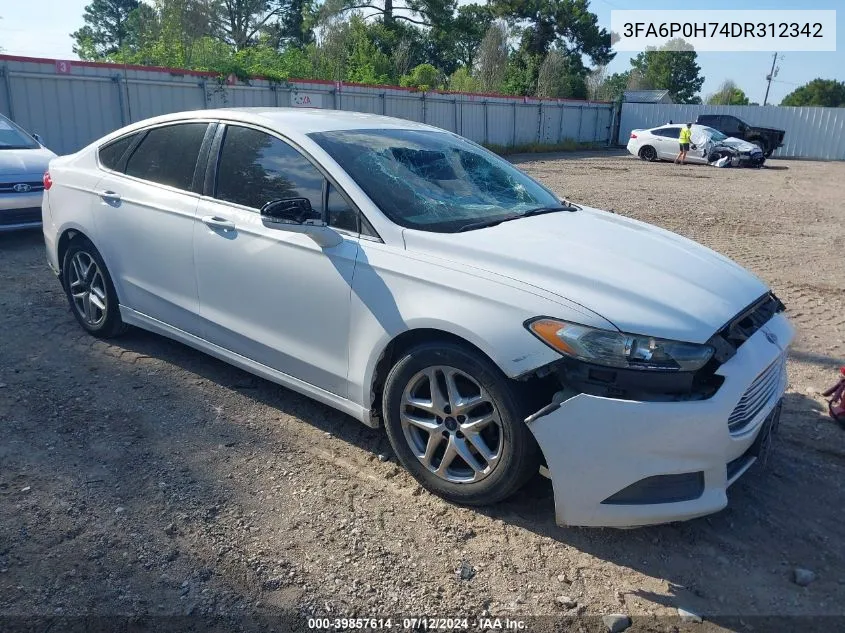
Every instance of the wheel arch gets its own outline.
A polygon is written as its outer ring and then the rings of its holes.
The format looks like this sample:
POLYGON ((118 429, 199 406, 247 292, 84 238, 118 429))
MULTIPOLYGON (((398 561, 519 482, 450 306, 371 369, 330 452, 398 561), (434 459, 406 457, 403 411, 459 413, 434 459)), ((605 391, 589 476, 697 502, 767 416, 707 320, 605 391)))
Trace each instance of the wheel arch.
POLYGON ((56 248, 60 275, 59 275, 62 285, 64 285, 64 277, 62 268, 64 263, 64 258, 67 251, 70 246, 71 241, 78 239, 84 239, 93 243, 89 236, 83 232, 79 227, 72 226, 66 228, 62 231, 58 240, 56 248))
POLYGON ((387 376, 397 359, 404 353, 415 346, 425 343, 440 342, 454 344, 465 348, 480 355, 489 361, 503 376, 507 377, 493 357, 478 345, 471 341, 466 337, 435 326, 428 326, 409 329, 397 334, 382 346, 366 384, 368 388, 369 398, 366 402, 369 406, 372 425, 378 426, 382 425, 381 401, 387 376))

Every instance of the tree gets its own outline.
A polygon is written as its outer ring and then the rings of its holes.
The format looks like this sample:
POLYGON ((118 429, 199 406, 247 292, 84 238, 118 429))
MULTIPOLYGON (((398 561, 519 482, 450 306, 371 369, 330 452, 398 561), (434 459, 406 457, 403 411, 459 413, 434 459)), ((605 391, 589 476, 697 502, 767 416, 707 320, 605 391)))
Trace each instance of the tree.
POLYGON ((476 4, 467 4, 459 7, 455 18, 448 30, 453 42, 455 58, 457 62, 469 69, 473 67, 476 54, 487 31, 493 20, 493 13, 488 6, 476 4))
POLYGON ((700 76, 701 69, 697 63, 697 53, 688 45, 681 40, 672 40, 660 49, 649 47, 630 61, 633 69, 639 72, 643 80, 653 89, 666 89, 676 103, 696 103, 696 94, 704 83, 704 78, 700 76))
POLYGON ((403 76, 400 80, 400 85, 423 91, 429 90, 437 86, 440 73, 435 67, 430 64, 421 64, 413 69, 409 75, 403 76))
POLYGON ((707 104, 712 105, 748 105, 749 99, 741 89, 731 80, 725 80, 716 92, 710 95, 707 99, 707 104))
POLYGON ((139 0, 94 0, 85 7, 83 18, 85 25, 70 35, 75 41, 73 51, 83 59, 91 59, 102 58, 117 52, 126 45, 129 35, 127 24, 130 16, 139 6, 139 0))
POLYGON ((489 27, 482 41, 478 51, 476 60, 477 70, 476 76, 480 83, 482 90, 486 92, 496 92, 500 91, 507 72, 508 62, 508 28, 504 22, 498 21, 489 27))
POLYGON ((607 64, 616 55, 611 51, 610 34, 605 29, 599 28, 597 16, 589 11, 589 0, 493 0, 492 5, 495 13, 508 21, 519 35, 520 43, 509 63, 505 87, 506 91, 513 94, 534 95, 539 85, 539 73, 544 61, 552 49, 556 50, 563 57, 549 63, 558 63, 565 57, 567 73, 580 75, 580 77, 571 76, 564 82, 569 84, 568 92, 586 96, 585 78, 588 70, 580 59, 586 55, 594 64, 607 64))
POLYGON ((215 5, 218 20, 225 38, 237 50, 241 50, 251 44, 259 31, 273 19, 278 18, 291 3, 289 0, 193 0, 215 5))
POLYGON ((576 55, 587 55, 594 64, 608 64, 616 54, 611 51, 610 33, 605 29, 598 27, 598 17, 589 10, 589 0, 493 0, 492 5, 494 12, 514 26, 522 26, 520 50, 533 54, 545 55, 554 46, 565 54, 576 55))
POLYGON ((473 77, 468 69, 462 66, 455 71, 449 78, 448 85, 449 90, 463 92, 481 92, 481 84, 479 80, 473 77))
POLYGON ((536 96, 543 97, 586 99, 588 95, 584 69, 580 57, 569 55, 557 49, 553 49, 546 56, 539 68, 536 96))
POLYGON ((408 0, 397 5, 394 0, 327 0, 323 6, 323 15, 329 17, 347 13, 352 11, 365 10, 373 12, 365 15, 366 19, 379 18, 389 29, 399 20, 423 26, 433 26, 445 24, 453 15, 457 0, 408 0))
POLYGON ((781 102, 781 106, 811 106, 834 107, 845 107, 845 82, 817 78, 789 93, 781 102))

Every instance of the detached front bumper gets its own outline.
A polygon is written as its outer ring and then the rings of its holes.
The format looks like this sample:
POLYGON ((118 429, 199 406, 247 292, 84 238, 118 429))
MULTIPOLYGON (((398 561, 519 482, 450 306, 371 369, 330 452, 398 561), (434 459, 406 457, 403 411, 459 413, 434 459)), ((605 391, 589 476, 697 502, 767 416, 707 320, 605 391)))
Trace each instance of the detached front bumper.
POLYGON ((778 404, 786 387, 785 353, 795 329, 781 312, 753 335, 717 371, 725 380, 715 395, 705 400, 678 402, 644 402, 606 398, 581 393, 566 400, 550 413, 532 416, 526 420, 544 454, 553 485, 557 523, 561 525, 629 527, 689 519, 719 511, 727 505, 726 489, 753 463, 753 458, 742 459, 753 445, 767 417, 778 404), (730 432, 728 422, 741 400, 746 404, 757 397, 754 416, 738 431, 730 432), (762 379, 768 380, 765 402, 760 403, 758 393, 762 379), (685 500, 664 502, 667 496, 685 500))

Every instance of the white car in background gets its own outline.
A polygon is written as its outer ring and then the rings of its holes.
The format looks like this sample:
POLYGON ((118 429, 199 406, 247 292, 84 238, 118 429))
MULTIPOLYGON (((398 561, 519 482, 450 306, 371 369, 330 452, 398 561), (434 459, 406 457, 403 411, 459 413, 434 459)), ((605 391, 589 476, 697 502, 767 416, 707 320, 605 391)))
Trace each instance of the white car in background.
POLYGON ((39 227, 41 223, 41 212, 42 192, 44 188, 43 178, 50 160, 57 156, 41 144, 37 136, 31 135, 6 117, 0 114, 0 232, 39 227))
MULTIPOLYGON (((762 167, 766 158, 758 146, 741 139, 727 136, 715 129, 705 126, 694 124, 691 127, 691 146, 686 158, 686 163, 709 164, 727 156, 732 166, 755 167, 762 167)), ((686 124, 667 124, 649 129, 635 129, 631 131, 627 149, 633 155, 647 161, 668 160, 674 161, 677 157, 680 149, 679 140, 680 131, 686 124)))
POLYGON ((411 121, 340 111, 267 108, 197 111, 157 117, 119 130, 72 155, 53 159, 42 209, 48 262, 59 277, 76 320, 95 337, 112 337, 132 325, 165 335, 336 408, 373 427, 383 425, 399 460, 424 487, 456 503, 489 504, 513 495, 538 469, 552 478, 558 523, 568 525, 631 526, 691 518, 721 510, 727 503, 726 490, 770 444, 786 382, 785 357, 794 332, 779 301, 762 281, 721 255, 668 231, 603 211, 569 204, 503 159, 458 135, 411 121))

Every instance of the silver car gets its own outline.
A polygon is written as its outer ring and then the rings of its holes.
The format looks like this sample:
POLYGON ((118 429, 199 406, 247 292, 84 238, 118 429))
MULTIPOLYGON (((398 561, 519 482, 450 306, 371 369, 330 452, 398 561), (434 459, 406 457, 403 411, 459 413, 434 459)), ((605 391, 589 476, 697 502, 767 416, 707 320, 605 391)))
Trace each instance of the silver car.
POLYGON ((44 186, 43 180, 50 160, 56 156, 53 152, 43 146, 36 135, 31 135, 6 117, 0 115, 0 232, 41 226, 41 205, 44 186))

